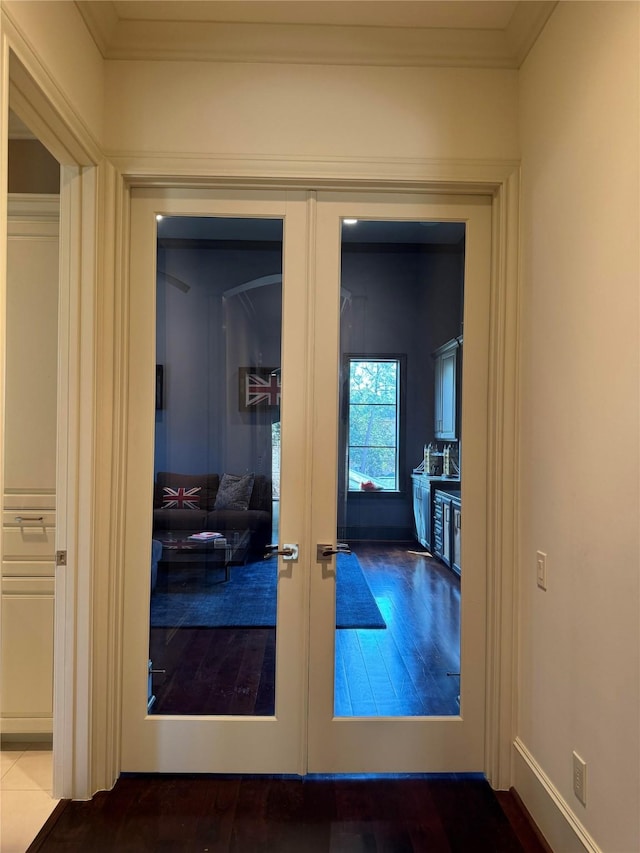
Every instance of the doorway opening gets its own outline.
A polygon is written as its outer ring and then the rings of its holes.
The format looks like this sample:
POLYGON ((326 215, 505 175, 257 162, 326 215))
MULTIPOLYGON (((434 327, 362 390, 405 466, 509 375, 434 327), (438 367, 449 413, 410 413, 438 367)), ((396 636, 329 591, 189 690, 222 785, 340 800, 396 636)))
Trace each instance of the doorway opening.
MULTIPOLYGON (((378 236, 356 254, 368 259, 366 276, 356 271, 349 286, 341 220, 349 213, 364 221, 412 226, 416 235, 439 231, 426 223, 457 225, 465 247, 449 265, 460 273, 450 286, 457 291, 465 282, 465 392, 463 428, 457 443, 466 446, 460 493, 481 495, 485 482, 491 201, 484 198, 452 202, 424 195, 347 194, 142 188, 132 191, 129 307, 128 436, 126 479, 125 590, 122 765, 126 771, 243 772, 372 772, 481 769, 484 755, 486 610, 485 503, 470 499, 464 542, 470 557, 462 579, 442 561, 432 564, 460 585, 459 606, 454 653, 445 662, 452 703, 448 714, 405 705, 367 714, 336 710, 336 631, 394 634, 393 613, 384 614, 386 591, 373 592, 365 571, 367 546, 396 545, 418 553, 420 566, 403 564, 409 593, 420 593, 425 548, 416 540, 412 480, 436 423, 425 413, 437 394, 426 377, 441 341, 429 340, 425 296, 448 252, 429 252, 417 236, 394 252, 378 236), (347 444, 341 447, 345 407, 340 405, 341 353, 368 361, 384 358, 397 366, 392 440, 370 440, 368 451, 394 452, 393 479, 382 470, 381 490, 352 490, 343 509, 340 478, 346 476, 347 444), (273 544, 272 443, 274 423, 282 426, 279 541, 273 544), (386 275, 378 291, 392 291, 383 321, 371 310, 380 292, 365 289, 379 269, 386 275), (162 712, 165 685, 175 693, 172 713, 162 712), (365 323, 345 304, 359 297, 365 323), (382 269, 392 255, 400 256, 398 272, 382 269), (407 398, 413 369, 418 403, 407 398), (341 328, 349 314, 352 329, 342 345, 341 328), (196 235, 163 232, 174 227, 198 229, 196 235), (281 282, 248 289, 246 281, 281 282), (165 378, 161 394, 153 381, 165 378)), ((418 618, 419 630, 404 632, 415 648, 434 612, 433 599, 418 618)), ((405 666, 405 673, 445 657, 439 650, 405 666)), ((354 433, 350 444, 357 452, 363 444, 354 433)))
POLYGON ((54 626, 57 468, 60 164, 11 108, 9 112, 6 301, 5 382, 3 446, 4 460, 2 550, 2 619, 0 707, 3 761, 3 793, 12 801, 20 795, 25 770, 39 787, 15 808, 7 808, 3 817, 8 835, 29 843, 58 801, 53 797, 54 667, 54 626))

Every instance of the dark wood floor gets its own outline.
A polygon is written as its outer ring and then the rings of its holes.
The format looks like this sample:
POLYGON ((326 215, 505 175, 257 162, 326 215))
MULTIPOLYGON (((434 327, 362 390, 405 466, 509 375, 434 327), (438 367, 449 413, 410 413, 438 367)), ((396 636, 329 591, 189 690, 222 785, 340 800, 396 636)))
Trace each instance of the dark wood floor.
POLYGON ((338 716, 455 715, 459 713, 460 673, 460 580, 456 574, 436 559, 416 555, 413 550, 423 550, 416 543, 395 545, 375 543, 356 543, 353 547, 388 628, 379 630, 337 630, 336 635, 335 711, 338 716))
MULTIPOLYGON (((456 715, 459 711, 460 583, 456 574, 436 560, 409 553, 416 545, 407 544, 393 545, 359 543, 353 546, 387 625, 386 629, 341 629, 336 632, 335 712, 339 716, 411 715, 456 715)), ((151 630, 150 652, 154 668, 167 674, 154 676, 154 713, 268 715, 275 713, 275 628, 210 629, 182 628, 151 630)))
POLYGON ((236 776, 221 777, 139 776, 120 779, 112 791, 97 794, 90 802, 63 802, 26 853, 199 853, 380 853, 523 853, 545 853, 549 850, 540 843, 511 793, 496 796, 485 781, 476 777, 452 777, 380 779, 313 779, 236 776))

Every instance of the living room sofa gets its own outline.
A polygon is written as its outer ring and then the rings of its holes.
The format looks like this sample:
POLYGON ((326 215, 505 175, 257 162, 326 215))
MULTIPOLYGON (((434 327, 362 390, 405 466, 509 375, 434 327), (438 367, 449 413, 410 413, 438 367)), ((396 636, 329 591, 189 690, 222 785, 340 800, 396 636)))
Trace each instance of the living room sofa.
POLYGON ((153 538, 160 538, 169 531, 188 534, 205 531, 222 532, 250 530, 250 551, 253 555, 262 556, 266 545, 270 544, 272 532, 272 491, 270 479, 264 475, 245 474, 241 475, 211 473, 199 475, 168 472, 157 472, 154 487, 153 538))

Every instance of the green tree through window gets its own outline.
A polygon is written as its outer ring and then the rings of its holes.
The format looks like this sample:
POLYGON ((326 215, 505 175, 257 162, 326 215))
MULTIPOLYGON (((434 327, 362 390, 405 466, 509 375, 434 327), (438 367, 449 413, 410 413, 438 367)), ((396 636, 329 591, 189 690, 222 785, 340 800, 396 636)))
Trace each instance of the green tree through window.
POLYGON ((398 471, 400 367, 398 359, 367 359, 349 358, 348 470, 350 491, 398 490, 398 471))

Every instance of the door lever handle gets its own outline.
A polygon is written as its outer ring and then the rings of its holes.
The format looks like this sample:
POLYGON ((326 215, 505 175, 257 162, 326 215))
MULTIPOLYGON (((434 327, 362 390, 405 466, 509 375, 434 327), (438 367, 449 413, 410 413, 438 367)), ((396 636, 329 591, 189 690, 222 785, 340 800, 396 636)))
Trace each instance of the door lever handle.
POLYGON ((298 559, 299 552, 299 548, 297 544, 292 544, 284 543, 282 548, 277 544, 266 545, 264 557, 266 559, 274 555, 282 556, 283 560, 288 560, 292 561, 298 559))
POLYGON ((339 543, 335 545, 329 544, 317 544, 317 561, 321 562, 329 560, 334 554, 351 554, 351 549, 346 543, 339 543))

